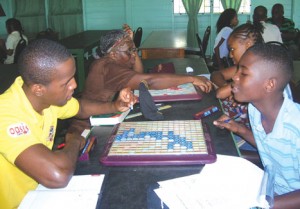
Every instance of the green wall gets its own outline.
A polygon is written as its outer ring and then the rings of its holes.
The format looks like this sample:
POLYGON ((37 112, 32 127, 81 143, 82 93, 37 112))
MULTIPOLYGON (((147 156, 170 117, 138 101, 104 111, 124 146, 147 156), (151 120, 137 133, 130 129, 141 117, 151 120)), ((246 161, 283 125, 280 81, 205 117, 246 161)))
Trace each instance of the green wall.
MULTIPOLYGON (((186 29, 188 20, 187 15, 173 15, 173 7, 172 0, 91 0, 83 0, 84 16, 84 30, 103 29, 114 29, 121 28, 122 24, 126 23, 130 24, 133 29, 135 29, 140 26, 143 27, 143 41, 151 31, 155 30, 172 29, 170 30, 182 29, 186 29)), ((285 7, 285 16, 294 20, 298 28, 300 28, 300 14, 297 14, 300 8, 300 1, 294 0, 252 0, 252 9, 259 5, 263 5, 267 7, 269 11, 269 17, 270 15, 271 7, 276 3, 281 2, 285 7)), ((220 14, 198 14, 199 33, 202 38, 204 31, 208 25, 212 25, 212 30, 207 53, 209 56, 212 52, 212 48, 216 34, 215 29, 215 24, 220 14)), ((5 12, 7 13, 7 17, 0 17, 0 37, 6 38, 5 20, 13 16, 12 1, 14 0, 0 0, 0 2, 4 8, 5 12)), ((239 14, 239 19, 240 23, 245 23, 247 20, 252 19, 252 15, 246 14, 239 14)))

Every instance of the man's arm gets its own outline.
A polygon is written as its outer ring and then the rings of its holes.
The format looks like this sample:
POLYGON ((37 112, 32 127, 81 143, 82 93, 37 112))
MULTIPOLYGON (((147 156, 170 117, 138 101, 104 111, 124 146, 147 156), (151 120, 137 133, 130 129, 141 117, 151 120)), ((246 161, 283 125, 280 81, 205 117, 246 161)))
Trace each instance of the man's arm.
POLYGON ((274 201, 274 205, 273 209, 299 209, 300 207, 300 190, 297 190, 295 191, 281 195, 277 196, 275 196, 274 201))
POLYGON ((211 76, 210 80, 216 84, 216 85, 220 87, 226 84, 228 80, 232 79, 232 78, 235 74, 237 70, 237 66, 232 66, 218 71, 214 71, 211 75, 211 76))
POLYGON ((75 169, 78 156, 80 149, 84 147, 85 141, 82 136, 67 134, 66 137, 66 145, 63 150, 54 151, 50 150, 45 146, 41 144, 36 144, 29 147, 19 154, 15 161, 15 165, 26 174, 34 179, 39 183, 47 187, 52 188, 57 188, 64 187, 67 185, 73 174, 75 169))
POLYGON ((102 114, 111 113, 119 111, 123 112, 129 109, 130 107, 131 106, 137 102, 137 97, 133 95, 133 94, 130 88, 124 88, 126 89, 121 90, 119 95, 116 101, 112 102, 101 102, 85 99, 81 99, 79 100, 80 106, 79 112, 77 113, 76 117, 83 119, 90 117, 92 115, 97 115, 102 114))

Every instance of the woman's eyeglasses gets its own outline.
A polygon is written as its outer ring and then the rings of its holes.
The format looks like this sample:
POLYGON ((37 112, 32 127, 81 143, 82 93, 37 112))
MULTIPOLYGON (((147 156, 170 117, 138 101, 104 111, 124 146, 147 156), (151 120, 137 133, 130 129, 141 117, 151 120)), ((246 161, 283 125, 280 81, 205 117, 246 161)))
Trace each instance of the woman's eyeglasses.
POLYGON ((126 53, 129 57, 130 56, 139 50, 136 48, 132 48, 130 49, 129 49, 125 51, 117 50, 117 51, 126 53))

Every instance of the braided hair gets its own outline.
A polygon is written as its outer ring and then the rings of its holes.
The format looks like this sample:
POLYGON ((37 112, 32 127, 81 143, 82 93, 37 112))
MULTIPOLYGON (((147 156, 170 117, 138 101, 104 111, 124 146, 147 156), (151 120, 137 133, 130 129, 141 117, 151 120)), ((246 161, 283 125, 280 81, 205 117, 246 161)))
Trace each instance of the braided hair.
POLYGON ((252 41, 255 43, 264 43, 263 37, 262 37, 261 33, 262 28, 257 25, 249 23, 245 23, 235 28, 230 35, 230 38, 240 39, 240 40, 244 41, 248 39, 254 40, 252 41))

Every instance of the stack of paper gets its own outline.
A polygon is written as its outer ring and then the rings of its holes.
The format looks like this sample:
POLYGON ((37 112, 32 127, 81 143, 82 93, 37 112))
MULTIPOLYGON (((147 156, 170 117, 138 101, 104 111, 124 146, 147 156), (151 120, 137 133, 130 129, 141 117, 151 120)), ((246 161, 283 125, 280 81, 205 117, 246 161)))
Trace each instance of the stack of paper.
POLYGON ((214 164, 206 164, 201 173, 185 177, 159 182, 160 188, 154 190, 155 192, 166 205, 171 209, 231 209, 235 208, 242 209, 247 209, 254 207, 269 208, 268 202, 260 198, 260 191, 262 180, 265 172, 250 162, 242 158, 221 155, 217 155, 217 160, 214 164))
POLYGON ((36 190, 28 192, 27 194, 20 204, 19 209, 75 209, 95 209, 96 207, 102 184, 104 179, 104 175, 83 175, 81 176, 73 176, 69 183, 67 187, 59 189, 49 189, 41 185, 38 186, 36 190))

